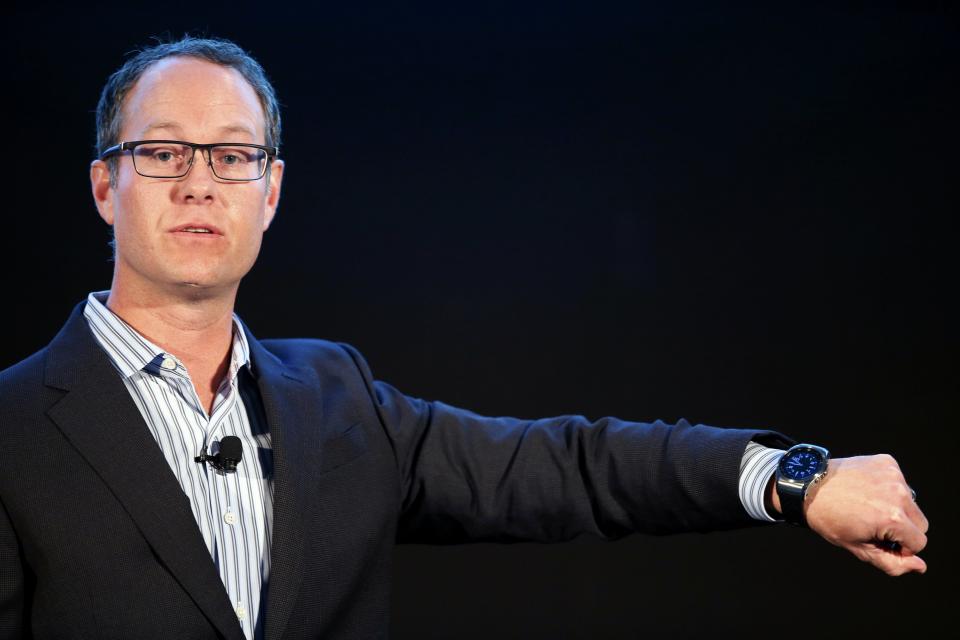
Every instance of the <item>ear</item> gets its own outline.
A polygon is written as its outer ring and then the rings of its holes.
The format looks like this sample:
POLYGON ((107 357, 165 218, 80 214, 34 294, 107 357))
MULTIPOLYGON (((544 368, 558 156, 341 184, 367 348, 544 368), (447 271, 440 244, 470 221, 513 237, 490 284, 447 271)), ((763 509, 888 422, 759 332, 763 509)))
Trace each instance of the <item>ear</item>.
POLYGON ((284 164, 283 160, 278 159, 274 160, 269 170, 267 192, 265 202, 265 211, 263 227, 263 231, 266 231, 274 218, 278 206, 284 169, 284 164))
POLYGON ((110 172, 108 164, 104 161, 99 159, 93 161, 90 166, 90 177, 92 193, 100 216, 108 225, 113 225, 114 221, 113 201, 112 197, 113 193, 113 188, 110 183, 110 172))

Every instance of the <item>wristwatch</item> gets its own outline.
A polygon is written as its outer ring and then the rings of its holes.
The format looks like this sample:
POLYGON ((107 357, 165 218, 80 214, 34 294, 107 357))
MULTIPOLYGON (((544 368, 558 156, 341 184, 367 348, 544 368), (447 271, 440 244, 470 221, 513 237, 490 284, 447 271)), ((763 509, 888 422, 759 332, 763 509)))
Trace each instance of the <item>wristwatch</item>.
POLYGON ((813 490, 828 472, 829 451, 822 447, 810 444, 797 444, 788 449, 779 461, 776 472, 776 487, 780 502, 781 510, 787 522, 801 526, 807 526, 803 508, 805 500, 813 496, 813 490))

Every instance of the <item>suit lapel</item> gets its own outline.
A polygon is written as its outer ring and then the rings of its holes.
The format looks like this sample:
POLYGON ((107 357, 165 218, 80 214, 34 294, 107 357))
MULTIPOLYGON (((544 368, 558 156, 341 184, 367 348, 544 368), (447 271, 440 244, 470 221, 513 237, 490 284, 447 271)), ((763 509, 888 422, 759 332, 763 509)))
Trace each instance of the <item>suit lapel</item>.
POLYGON ((47 412, 50 417, 116 496, 160 559, 223 637, 242 639, 243 633, 192 513, 189 503, 118 374, 91 334, 82 313, 85 302, 76 308, 65 326, 49 346, 44 380, 49 385, 69 392, 47 412))
POLYGON ((320 424, 321 415, 318 384, 312 372, 289 367, 268 351, 247 330, 254 375, 257 381, 271 435, 274 463, 274 501, 271 566, 265 623, 266 640, 275 640, 282 637, 296 600, 303 576, 304 554, 304 528, 303 514, 307 507, 305 488, 308 480, 304 477, 316 463, 317 442, 311 440, 307 434, 316 433, 315 426, 320 424))

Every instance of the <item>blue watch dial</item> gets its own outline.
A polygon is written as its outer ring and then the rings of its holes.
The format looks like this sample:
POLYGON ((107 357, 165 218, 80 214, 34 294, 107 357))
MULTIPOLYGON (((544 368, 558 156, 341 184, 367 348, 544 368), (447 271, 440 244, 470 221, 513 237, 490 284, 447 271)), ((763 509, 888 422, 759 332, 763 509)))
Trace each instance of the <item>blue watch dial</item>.
POLYGON ((800 480, 812 476, 818 469, 823 459, 821 455, 816 452, 807 450, 800 450, 784 456, 781 460, 780 465, 781 473, 788 478, 795 480, 800 480))

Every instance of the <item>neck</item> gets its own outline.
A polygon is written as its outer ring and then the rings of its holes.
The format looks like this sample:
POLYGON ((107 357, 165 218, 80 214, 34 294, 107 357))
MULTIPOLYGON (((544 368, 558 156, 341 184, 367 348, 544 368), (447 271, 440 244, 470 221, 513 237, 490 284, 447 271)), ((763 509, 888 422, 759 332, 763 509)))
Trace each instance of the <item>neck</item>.
POLYGON ((227 370, 230 361, 233 325, 232 316, 238 286, 224 292, 213 294, 185 286, 180 290, 159 290, 128 286, 115 276, 106 306, 142 335, 165 351, 177 357, 186 367, 199 397, 209 412, 217 389, 227 370))

